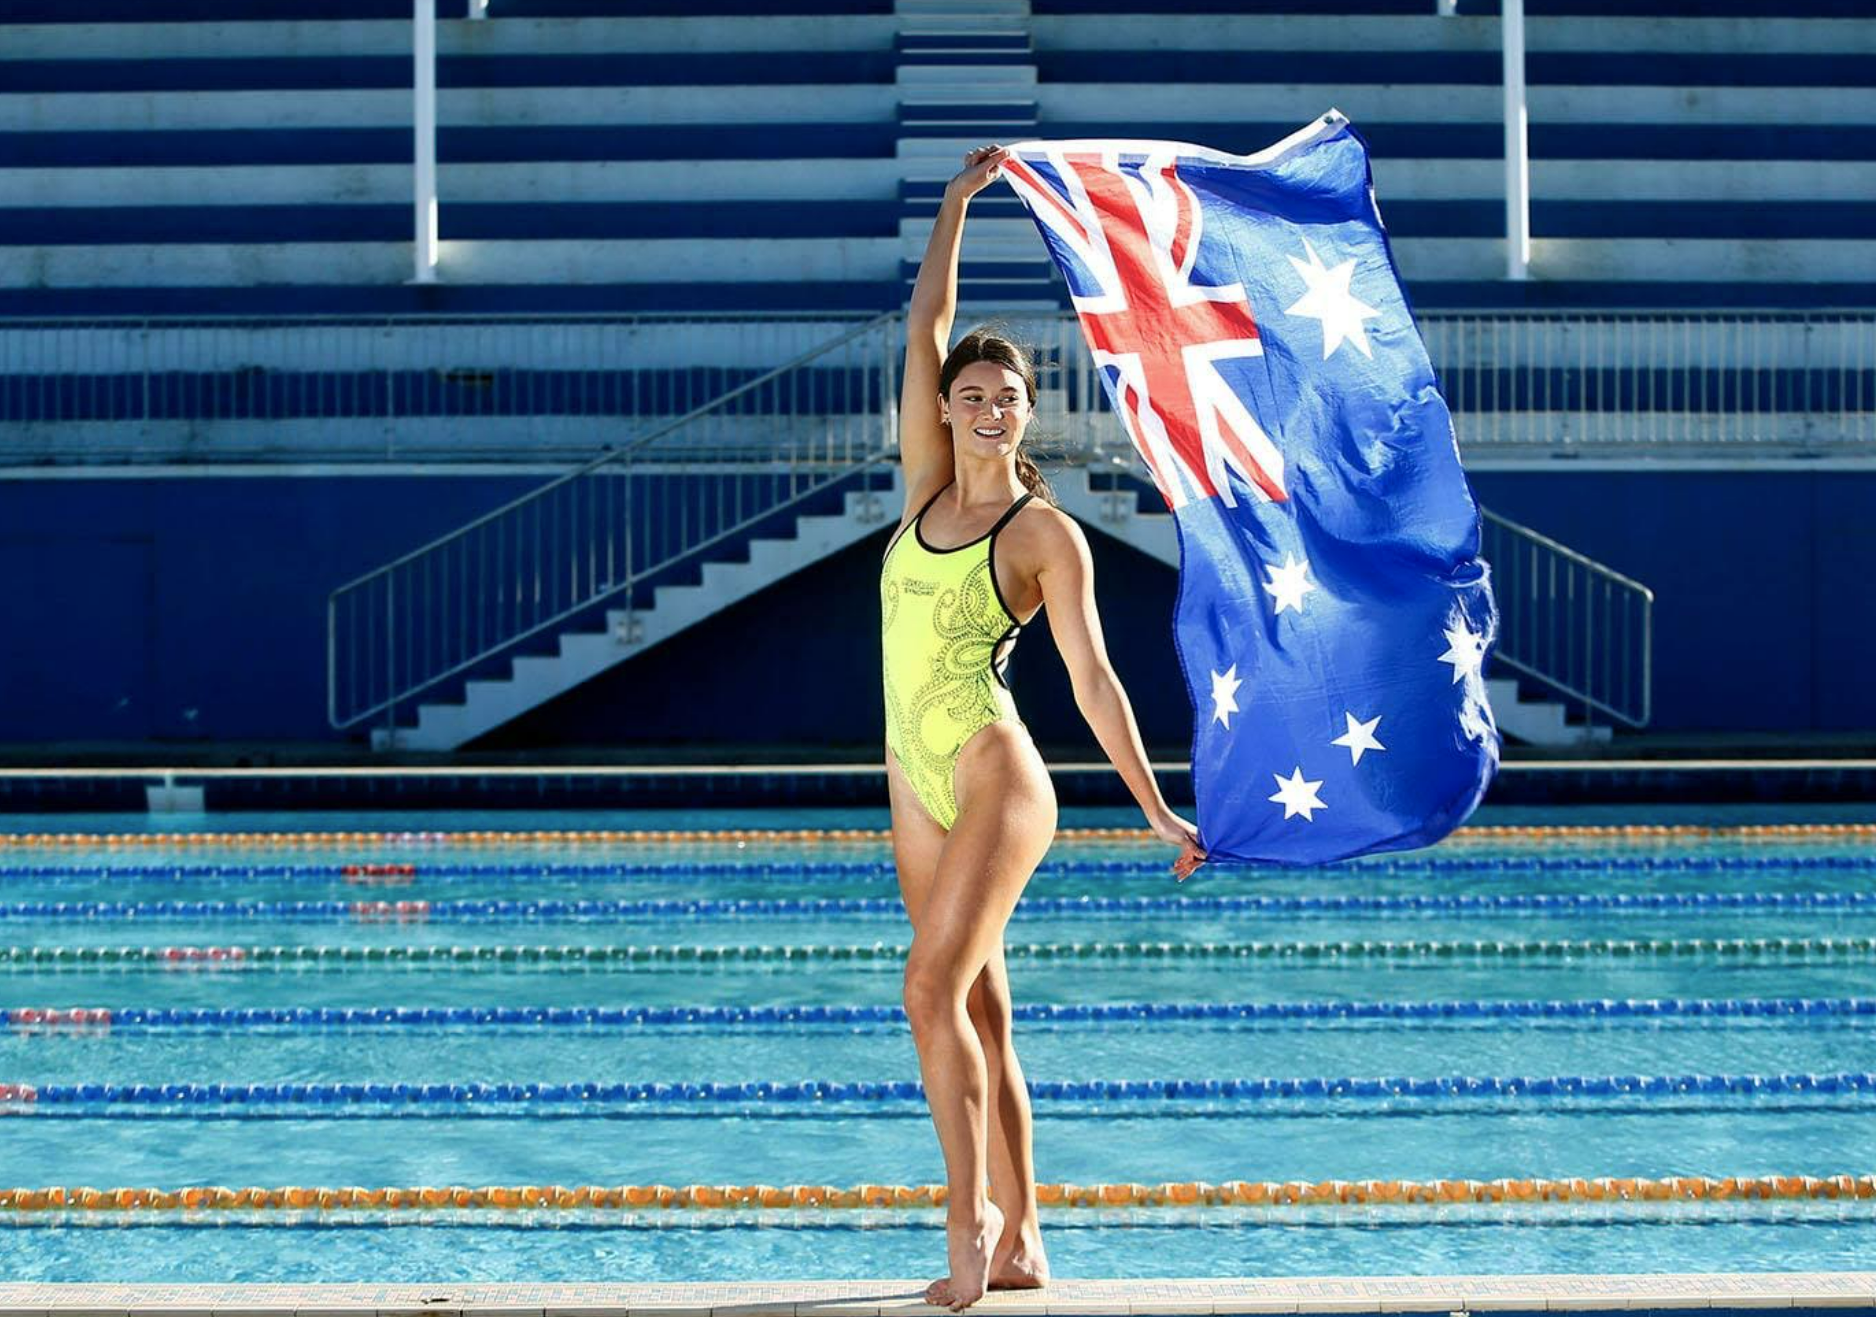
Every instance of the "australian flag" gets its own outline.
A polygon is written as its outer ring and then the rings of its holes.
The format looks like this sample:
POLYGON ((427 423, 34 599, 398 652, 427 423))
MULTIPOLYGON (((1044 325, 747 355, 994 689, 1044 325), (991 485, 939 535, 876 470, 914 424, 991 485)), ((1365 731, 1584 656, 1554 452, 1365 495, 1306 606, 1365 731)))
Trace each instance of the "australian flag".
POLYGON ((1110 399, 1176 520, 1182 557, 1174 636, 1196 717, 1192 756, 1200 838, 1212 862, 1313 863, 1434 843, 1470 815, 1496 771, 1499 743, 1481 672, 1496 633, 1496 610, 1479 548, 1479 516, 1460 465, 1452 422, 1402 290, 1373 192, 1366 145, 1335 111, 1254 157, 1152 141, 1037 141, 1016 145, 1002 172, 1030 211, 1064 277, 1110 399))

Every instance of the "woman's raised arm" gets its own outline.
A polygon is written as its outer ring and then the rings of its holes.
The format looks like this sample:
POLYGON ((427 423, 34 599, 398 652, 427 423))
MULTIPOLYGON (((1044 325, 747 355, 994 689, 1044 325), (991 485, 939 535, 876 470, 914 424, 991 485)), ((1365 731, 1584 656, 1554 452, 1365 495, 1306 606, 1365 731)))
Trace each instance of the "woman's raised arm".
POLYGON ((916 507, 954 477, 952 443, 938 407, 940 373, 956 312, 958 264, 965 214, 970 199, 998 177, 1007 152, 995 145, 978 148, 965 157, 965 169, 949 182, 920 267, 907 315, 907 339, 900 407, 900 449, 909 507, 916 507))

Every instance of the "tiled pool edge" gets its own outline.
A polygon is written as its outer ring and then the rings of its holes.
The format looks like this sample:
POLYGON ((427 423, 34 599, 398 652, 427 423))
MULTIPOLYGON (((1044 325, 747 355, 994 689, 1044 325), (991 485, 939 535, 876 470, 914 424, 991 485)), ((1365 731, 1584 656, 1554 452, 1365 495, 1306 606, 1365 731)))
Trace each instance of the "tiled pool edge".
MULTIPOLYGON (((1713 1309, 1876 1309, 1876 1272, 1803 1272, 1793 1273, 1623 1274, 1155 1280, 1059 1280, 1040 1292, 993 1293, 972 1311, 1039 1317, 1202 1317, 1232 1314, 1690 1311, 1713 1309)), ((0 1317, 320 1317, 627 1317, 924 1317, 948 1312, 921 1302, 922 1280, 660 1284, 463 1284, 413 1285, 321 1284, 182 1285, 0 1283, 0 1317)))

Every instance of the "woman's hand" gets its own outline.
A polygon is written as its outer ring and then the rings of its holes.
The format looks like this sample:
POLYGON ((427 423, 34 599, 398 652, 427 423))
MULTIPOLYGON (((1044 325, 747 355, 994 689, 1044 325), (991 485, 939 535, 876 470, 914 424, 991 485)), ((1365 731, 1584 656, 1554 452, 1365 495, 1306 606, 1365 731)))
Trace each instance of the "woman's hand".
POLYGON ((1009 157, 1008 149, 992 144, 972 150, 964 158, 965 168, 947 184, 946 195, 961 201, 967 201, 1001 176, 1001 166, 1009 157))
POLYGON ((1200 846, 1198 832, 1195 825, 1167 809, 1157 818, 1151 820, 1152 831, 1160 839, 1181 848, 1181 853, 1173 863, 1172 867, 1178 881, 1182 882, 1206 860, 1206 854, 1200 846))

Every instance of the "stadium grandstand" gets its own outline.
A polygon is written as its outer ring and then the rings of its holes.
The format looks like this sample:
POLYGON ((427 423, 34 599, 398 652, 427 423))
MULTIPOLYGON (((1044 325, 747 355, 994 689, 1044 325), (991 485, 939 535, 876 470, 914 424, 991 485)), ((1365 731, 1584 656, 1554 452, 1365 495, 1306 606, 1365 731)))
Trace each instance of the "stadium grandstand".
MULTIPOLYGON (((893 443, 902 308, 944 183, 969 146, 1036 138, 1164 138, 1249 154, 1337 107, 1371 144, 1377 197, 1481 498, 1504 618, 1494 689, 1502 727, 1514 740, 1596 754, 1623 742, 1861 744, 1876 737, 1876 695, 1850 657, 1876 645, 1876 18, 1861 0, 1529 0, 1524 13, 1531 237, 1526 278, 1508 278, 1502 24, 1496 3, 1368 0, 1318 5, 1181 0, 452 0, 435 9, 435 252, 426 263, 413 164, 413 11, 390 0, 4 0, 0 36, 0 559, 28 589, 1 673, 0 743, 298 747, 302 752, 515 751, 569 745, 704 755, 876 754, 878 653, 871 580, 899 498, 893 443)), ((996 190, 974 205, 963 261, 964 316, 998 314, 1040 347, 1055 491, 1094 530, 1113 647, 1151 745, 1182 755, 1192 716, 1164 637, 1178 553, 1166 511, 1130 461, 1042 245, 1014 197, 996 190)), ((1091 745, 1039 634, 1011 676, 1039 742, 1091 745)))

